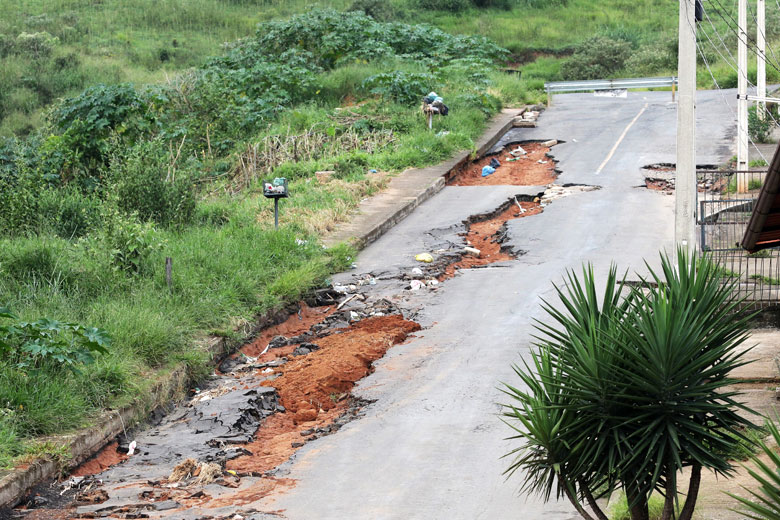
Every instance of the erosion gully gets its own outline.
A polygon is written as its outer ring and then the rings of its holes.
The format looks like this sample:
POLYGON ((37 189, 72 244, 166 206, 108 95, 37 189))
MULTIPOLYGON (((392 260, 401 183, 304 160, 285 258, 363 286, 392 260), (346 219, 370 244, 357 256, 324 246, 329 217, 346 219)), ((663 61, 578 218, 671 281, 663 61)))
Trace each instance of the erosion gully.
POLYGON ((13 511, 0 512, 0 518, 50 519, 125 518, 232 519, 284 517, 284 511, 264 511, 258 503, 265 497, 296 485, 276 469, 308 441, 334 433, 349 421, 358 418, 367 402, 351 397, 353 385, 372 371, 372 363, 420 329, 408 298, 418 292, 434 291, 462 269, 482 268, 510 261, 523 253, 505 244, 509 220, 538 216, 554 199, 599 187, 555 184, 558 174, 549 146, 536 141, 510 144, 496 153, 459 166, 449 174, 449 186, 501 185, 548 186, 535 196, 521 195, 510 198, 490 213, 475 215, 448 228, 428 231, 434 242, 432 263, 417 262, 396 272, 354 273, 350 285, 335 285, 316 291, 288 316, 268 328, 234 354, 221 361, 210 379, 192 390, 184 402, 153 415, 144 426, 125 432, 62 481, 39 486, 13 511), (482 177, 480 171, 496 157, 502 164, 493 175, 482 177))

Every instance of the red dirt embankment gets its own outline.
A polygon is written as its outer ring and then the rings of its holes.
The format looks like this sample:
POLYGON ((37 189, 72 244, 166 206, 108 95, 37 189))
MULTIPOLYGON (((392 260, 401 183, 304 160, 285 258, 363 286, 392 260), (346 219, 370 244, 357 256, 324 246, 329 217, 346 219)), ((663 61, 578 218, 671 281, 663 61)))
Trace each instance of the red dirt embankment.
POLYGON ((543 209, 539 202, 519 202, 524 212, 515 204, 510 205, 507 209, 491 218, 470 224, 465 239, 470 246, 480 250, 480 256, 478 257, 466 254, 458 261, 446 267, 445 274, 440 277, 438 281, 443 281, 453 276, 458 269, 465 269, 513 259, 514 256, 501 250, 501 243, 499 242, 500 232, 504 225, 510 220, 531 216, 541 213, 543 209))
POLYGON ((473 162, 465 164, 457 170, 447 183, 451 186, 509 185, 541 186, 549 184, 554 182, 557 176, 554 160, 546 156, 550 149, 540 143, 525 143, 520 145, 508 145, 505 150, 500 153, 483 157, 473 162), (498 159, 501 165, 494 173, 486 177, 482 177, 482 168, 490 163, 493 158, 498 159), (506 158, 513 158, 508 153, 520 146, 528 153, 521 156, 515 161, 509 162, 506 158))
POLYGON ((245 446, 252 454, 229 461, 226 467, 241 473, 262 473, 270 470, 287 460, 297 449, 304 439, 300 432, 327 426, 346 409, 346 398, 356 382, 370 373, 372 369, 371 364, 382 357, 390 347, 406 340, 408 335, 421 329, 419 324, 406 320, 400 314, 363 319, 342 332, 314 340, 320 349, 303 356, 293 358, 275 370, 281 375, 262 384, 276 388, 286 412, 269 417, 258 430, 254 441, 245 446))

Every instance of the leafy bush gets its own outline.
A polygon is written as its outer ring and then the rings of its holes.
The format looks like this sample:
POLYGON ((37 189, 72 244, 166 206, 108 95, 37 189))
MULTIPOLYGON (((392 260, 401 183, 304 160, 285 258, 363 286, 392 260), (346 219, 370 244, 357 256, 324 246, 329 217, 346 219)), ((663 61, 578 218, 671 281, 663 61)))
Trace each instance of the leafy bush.
POLYGON ((111 190, 119 208, 127 214, 137 214, 141 220, 152 221, 165 226, 173 224, 185 224, 191 222, 196 204, 193 187, 187 171, 177 171, 163 142, 156 140, 144 142, 134 147, 119 160, 115 160, 110 173, 111 190))
POLYGON ((632 53, 630 57, 625 62, 625 66, 626 70, 635 75, 649 75, 657 73, 661 71, 676 69, 676 55, 669 53, 668 48, 665 44, 652 44, 642 46, 632 53))
POLYGON ((16 39, 14 47, 14 51, 36 60, 50 56, 55 48, 59 45, 59 39, 46 32, 32 33, 26 33, 22 32, 16 39))
POLYGON ((748 133, 751 140, 756 143, 766 143, 771 142, 770 135, 775 125, 769 114, 765 115, 763 120, 759 118, 757 111, 757 107, 754 105, 749 107, 748 112, 748 133))
POLYGON ((414 5, 420 9, 445 11, 454 12, 459 12, 468 8, 472 5, 470 0, 415 0, 414 5))
POLYGON ((396 71, 372 76, 364 81, 363 88, 390 101, 408 105, 419 103, 426 94, 437 87, 437 81, 433 75, 425 73, 413 73, 402 71, 396 71))
POLYGON ((163 241, 150 222, 141 223, 135 215, 120 214, 116 208, 106 207, 103 216, 105 224, 100 235, 87 241, 88 248, 97 256, 107 255, 110 265, 116 270, 135 275, 141 271, 145 260, 154 252, 160 250, 163 246, 163 241))
POLYGON ((354 0, 350 7, 346 10, 351 11, 361 11, 375 20, 380 21, 388 21, 394 18, 396 14, 394 9, 391 3, 385 0, 354 0))
POLYGON ((128 140, 137 136, 139 132, 138 123, 133 120, 144 112, 145 106, 133 86, 128 84, 111 85, 98 85, 87 89, 80 95, 62 101, 52 112, 51 121, 55 129, 63 134, 51 137, 44 147, 44 154, 49 154, 50 160, 63 162, 63 164, 88 167, 103 166, 110 147, 109 136, 115 132, 128 140))
POLYGON ((564 78, 568 80, 591 79, 608 79, 615 73, 623 69, 631 54, 631 46, 629 42, 612 40, 601 36, 597 36, 584 41, 576 46, 573 55, 562 64, 561 71, 564 78))
POLYGON ((52 372, 63 368, 77 373, 80 365, 93 363, 95 354, 107 354, 110 341, 105 331, 95 328, 43 318, 34 322, 21 321, 7 308, 0 305, 0 320, 14 320, 13 323, 0 324, 0 360, 14 365, 19 370, 36 370, 47 369, 52 372))
POLYGON ((57 236, 67 239, 80 238, 99 225, 101 201, 94 195, 84 193, 70 186, 59 189, 46 188, 38 194, 38 213, 41 225, 44 229, 53 231, 57 236))

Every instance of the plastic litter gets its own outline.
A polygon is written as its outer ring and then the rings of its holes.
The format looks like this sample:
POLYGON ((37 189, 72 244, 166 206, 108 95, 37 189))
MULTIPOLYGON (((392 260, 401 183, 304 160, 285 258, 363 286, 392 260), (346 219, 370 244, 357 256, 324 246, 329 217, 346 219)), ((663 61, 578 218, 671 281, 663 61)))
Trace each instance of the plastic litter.
POLYGON ((435 260, 434 259, 432 255, 428 253, 422 253, 415 256, 415 260, 426 263, 431 263, 435 260))
POLYGON ((375 169, 370 169, 369 172, 372 173, 376 173, 379 172, 375 169))
POLYGON ((303 246, 307 244, 308 244, 308 240, 296 239, 296 244, 299 246, 303 246))
POLYGON ((421 276, 423 275, 423 271, 419 268, 416 267, 411 270, 411 274, 417 276, 421 276))
POLYGON ((487 165, 482 168, 482 177, 486 177, 490 175, 496 171, 496 169, 488 165, 487 165))
POLYGON ((127 455, 130 456, 132 456, 137 446, 137 444, 135 440, 131 442, 128 447, 128 451, 127 455))
POLYGON ((425 285, 422 281, 418 280, 412 280, 410 284, 410 290, 417 290, 421 289, 426 286, 425 285))
POLYGON ((509 152, 510 154, 511 155, 515 157, 519 157, 527 154, 527 152, 521 147, 516 148, 516 149, 509 152))
POLYGON ((427 281, 427 285, 430 287, 431 286, 435 286, 439 284, 439 281, 435 279, 432 279, 427 281))
POLYGON ((471 247, 465 247, 464 250, 465 253, 476 257, 480 257, 481 253, 479 249, 471 247))
POLYGON ((360 315, 354 311, 350 311, 350 320, 353 321, 359 321, 360 319, 360 315))
POLYGON ((443 130, 436 134, 436 137, 440 138, 445 136, 449 134, 451 132, 443 130))
POLYGON ((348 292, 348 288, 346 286, 340 285, 336 284, 338 285, 333 285, 334 292, 335 291, 339 293, 344 294, 346 294, 348 292))
POLYGON ((495 158, 492 158, 490 162, 490 166, 495 169, 499 168, 501 165, 499 161, 495 158))

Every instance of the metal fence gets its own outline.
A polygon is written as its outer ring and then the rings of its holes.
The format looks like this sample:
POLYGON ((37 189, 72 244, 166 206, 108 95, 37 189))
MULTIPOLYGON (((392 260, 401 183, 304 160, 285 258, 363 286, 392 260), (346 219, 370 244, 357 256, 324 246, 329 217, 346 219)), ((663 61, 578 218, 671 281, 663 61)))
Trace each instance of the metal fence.
POLYGON ((708 252, 720 263, 724 279, 737 279, 736 289, 740 297, 744 297, 749 307, 757 310, 780 304, 780 249, 768 249, 750 255, 739 246, 766 175, 766 171, 727 171, 697 170, 698 187, 697 194, 697 220, 701 250, 708 252))

